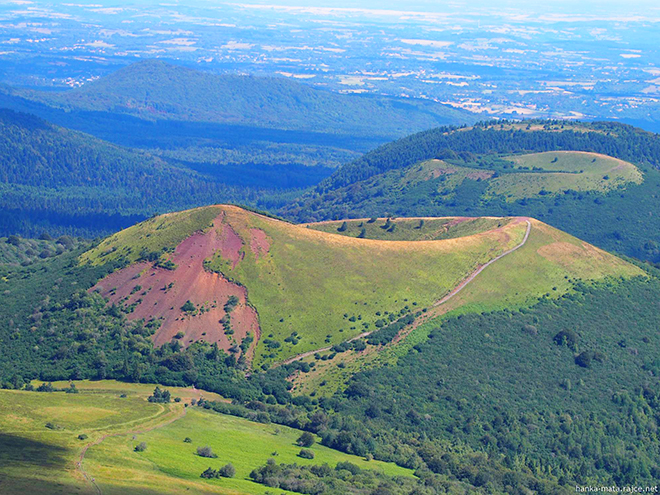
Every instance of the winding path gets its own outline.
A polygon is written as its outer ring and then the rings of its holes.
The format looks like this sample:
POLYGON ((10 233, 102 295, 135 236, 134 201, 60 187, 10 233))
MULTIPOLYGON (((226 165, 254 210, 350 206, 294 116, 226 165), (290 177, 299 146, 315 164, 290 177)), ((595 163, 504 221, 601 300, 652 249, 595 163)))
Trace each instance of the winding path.
POLYGON ((184 406, 182 413, 177 416, 166 421, 143 429, 121 432, 104 435, 90 443, 84 446, 80 454, 79 459, 76 464, 78 469, 86 480, 94 487, 95 491, 98 495, 102 494, 101 490, 93 477, 84 469, 83 462, 88 449, 99 444, 108 438, 129 435, 134 435, 146 433, 153 430, 164 427, 186 416, 187 408, 184 406))
MULTIPOLYGON (((526 244, 531 231, 531 223, 528 218, 524 218, 527 225, 526 231, 522 242, 514 247, 502 253, 480 267, 472 273, 448 294, 431 306, 435 308, 447 302, 455 296, 471 282, 485 269, 492 264, 506 256, 514 252, 526 244)), ((317 353, 329 351, 333 346, 329 346, 323 348, 305 352, 292 357, 280 363, 279 365, 285 365, 305 358, 317 353)), ((367 336, 377 330, 373 330, 361 334, 346 341, 351 342, 367 336)))

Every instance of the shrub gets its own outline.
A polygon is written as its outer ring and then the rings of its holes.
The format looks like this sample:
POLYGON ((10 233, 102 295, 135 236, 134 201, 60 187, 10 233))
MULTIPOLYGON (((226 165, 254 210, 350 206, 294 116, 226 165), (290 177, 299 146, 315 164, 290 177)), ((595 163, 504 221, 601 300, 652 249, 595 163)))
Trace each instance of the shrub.
POLYGON ((601 363, 606 359, 603 353, 592 351, 584 351, 575 358, 575 363, 580 366, 585 368, 589 368, 594 361, 601 363))
POLYGON ((224 306, 224 310, 226 313, 230 313, 235 307, 238 304, 239 300, 235 295, 231 295, 228 299, 224 306))
POLYGON ((184 440, 184 443, 192 443, 192 441, 190 437, 186 437, 184 440))
POLYGON ((235 476, 236 472, 235 467, 230 463, 229 463, 219 469, 217 474, 221 477, 229 478, 233 478, 235 476))
POLYGON ((144 442, 142 442, 135 446, 134 451, 137 452, 142 452, 146 450, 147 446, 148 445, 144 442))
POLYGON ((80 440, 85 440, 89 437, 85 434, 81 434, 76 437, 80 440))
POLYGON ((313 435, 309 432, 304 432, 297 440, 296 442, 298 446, 305 447, 310 447, 315 443, 315 439, 313 435))
POLYGON ((207 479, 211 479, 216 478, 218 473, 210 467, 209 467, 199 476, 202 478, 207 479))
POLYGON ((157 386, 154 390, 153 395, 149 396, 148 401, 154 403, 170 403, 171 397, 169 390, 162 390, 157 386))
POLYGON ((578 337, 576 333, 571 330, 562 330, 554 336, 553 341, 558 345, 565 345, 574 351, 576 349, 578 341, 578 337))
POLYGON ((205 447, 198 447, 196 452, 198 456, 208 458, 217 458, 217 455, 213 453, 212 449, 208 446, 203 446, 205 447))
POLYGON ((351 462, 345 461, 347 462, 338 462, 335 469, 338 471, 342 470, 346 470, 348 471, 353 475, 359 474, 358 473, 362 470, 356 465, 351 463, 351 462))
POLYGON ((35 390, 38 392, 53 392, 54 390, 52 383, 48 382, 50 383, 43 383, 35 390))
POLYGON ((307 449, 302 448, 298 454, 299 457, 306 459, 314 459, 315 455, 313 451, 308 449, 307 449))

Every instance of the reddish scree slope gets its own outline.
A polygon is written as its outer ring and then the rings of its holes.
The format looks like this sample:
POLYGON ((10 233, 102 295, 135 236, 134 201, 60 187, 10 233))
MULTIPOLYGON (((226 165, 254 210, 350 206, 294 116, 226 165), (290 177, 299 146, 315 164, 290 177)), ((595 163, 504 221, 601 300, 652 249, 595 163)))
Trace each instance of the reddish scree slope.
POLYGON ((148 262, 135 263, 107 276, 90 290, 97 290, 112 303, 128 306, 141 300, 129 316, 129 320, 144 319, 162 319, 162 324, 153 337, 154 344, 158 346, 168 342, 179 332, 185 333, 180 342, 185 345, 198 340, 217 343, 220 348, 227 349, 241 341, 249 331, 258 341, 259 331, 257 312, 247 304, 247 296, 245 288, 230 282, 220 275, 206 271, 203 266, 204 261, 218 251, 235 265, 242 259, 243 241, 229 225, 222 223, 223 214, 214 221, 215 227, 204 233, 196 233, 178 245, 170 260, 178 266, 174 271, 156 267, 148 262), (231 326, 235 333, 230 336, 226 336, 220 320, 225 314, 223 307, 231 295, 238 297, 239 303, 231 312, 231 326), (184 312, 181 308, 189 299, 198 309, 194 315, 184 312), (135 286, 141 287, 137 292, 135 286))

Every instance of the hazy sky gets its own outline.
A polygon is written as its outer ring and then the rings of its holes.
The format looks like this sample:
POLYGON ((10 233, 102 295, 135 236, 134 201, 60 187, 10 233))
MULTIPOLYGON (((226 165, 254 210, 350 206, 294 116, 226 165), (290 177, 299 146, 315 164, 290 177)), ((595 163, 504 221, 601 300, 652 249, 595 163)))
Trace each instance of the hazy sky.
POLYGON ((376 9, 411 10, 438 12, 460 9, 474 10, 479 9, 517 9, 525 11, 549 12, 558 13, 602 14, 606 13, 619 14, 644 13, 650 10, 660 11, 660 2, 656 0, 522 0, 450 0, 444 1, 430 0, 296 0, 239 0, 234 3, 265 4, 272 4, 319 7, 346 7, 376 9))

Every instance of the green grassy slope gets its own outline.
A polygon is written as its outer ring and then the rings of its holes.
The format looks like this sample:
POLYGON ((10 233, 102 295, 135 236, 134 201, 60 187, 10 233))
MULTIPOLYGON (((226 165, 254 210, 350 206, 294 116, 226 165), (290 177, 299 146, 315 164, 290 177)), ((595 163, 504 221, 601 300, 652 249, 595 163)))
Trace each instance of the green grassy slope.
MULTIPOLYGON (((107 435, 113 435, 90 447, 85 456, 83 467, 105 493, 179 493, 183 490, 192 490, 196 493, 266 493, 266 488, 247 479, 251 470, 265 463, 276 452, 277 463, 319 464, 349 461, 365 469, 377 470, 391 476, 411 476, 412 472, 390 463, 364 460, 317 444, 311 448, 316 454, 314 461, 296 457, 300 449, 295 443, 302 432, 285 426, 267 425, 190 407, 186 412, 182 404, 203 396, 209 400, 219 400, 215 394, 188 389, 168 388, 174 397, 182 397, 182 403, 156 404, 145 401, 155 386, 144 384, 125 384, 109 381, 92 382, 77 382, 78 394, 0 391, 0 477, 3 494, 12 495, 21 493, 48 494, 95 493, 95 489, 84 478, 76 463, 83 448, 107 435), (211 481, 200 480, 199 474, 209 466, 219 467, 230 461, 238 471, 234 479, 211 481), (218 455, 218 459, 205 459, 195 455, 196 447, 210 445, 218 455), (147 451, 135 453, 132 448, 141 441, 147 442, 147 451), (194 440, 190 444, 182 442, 187 436, 194 440), (81 433, 88 436, 83 441, 78 438, 81 433), (138 433, 155 427, 151 432, 138 433)), ((54 387, 69 387, 68 382, 58 382, 54 387)))
MULTIPOLYGON (((299 353, 338 343, 374 328, 375 321, 387 317, 388 313, 401 314, 428 306, 446 294, 479 265, 488 261, 521 241, 525 232, 525 224, 510 224, 497 229, 461 238, 435 241, 393 242, 353 238, 329 234, 262 216, 234 207, 220 207, 225 214, 222 222, 230 226, 241 239, 243 244, 239 261, 223 258, 220 250, 207 264, 206 269, 217 271, 247 288, 249 301, 258 311, 262 337, 258 345, 255 364, 281 360, 299 353), (254 232, 261 232, 267 245, 260 250, 254 232), (295 331, 301 336, 297 344, 284 341, 295 331)), ((102 263, 127 255, 129 261, 137 259, 137 253, 147 251, 159 234, 154 228, 162 221, 157 218, 112 236, 84 256, 81 260, 102 263), (104 259, 101 253, 110 253, 104 259)), ((178 215, 188 216, 190 212, 167 216, 173 226, 179 226, 178 215)), ((218 206, 207 209, 192 210, 197 214, 210 210, 209 218, 218 213, 218 206)))
POLYGON ((508 223, 510 219, 494 218, 471 218, 467 219, 455 218, 410 218, 392 219, 380 218, 375 218, 367 219, 343 221, 333 221, 308 224, 309 228, 330 233, 334 233, 351 237, 380 240, 401 241, 435 240, 456 238, 475 234, 503 226, 508 223), (344 221, 347 226, 343 230, 344 221))
MULTIPOLYGON (((429 333, 446 319, 461 315, 474 314, 500 310, 517 311, 533 305, 542 299, 557 300, 567 294, 573 294, 577 284, 621 278, 645 278, 644 272, 635 266, 554 228, 532 219, 532 228, 527 242, 516 251, 502 258, 485 269, 458 293, 444 304, 430 307, 416 327, 402 341, 375 352, 368 351, 359 355, 352 352, 341 354, 331 361, 317 361, 313 372, 296 376, 294 392, 298 394, 315 392, 320 395, 328 396, 343 388, 352 375, 362 370, 394 364, 419 344, 425 341, 429 333)), ((305 360, 310 363, 315 361, 313 356, 305 360)))
MULTIPOLYGON (((184 237, 204 228, 216 217, 214 228, 222 239, 229 227, 239 239, 235 255, 219 248, 205 263, 206 270, 216 271, 247 289, 247 297, 258 313, 261 337, 258 342, 253 365, 267 364, 345 341, 362 333, 376 330, 390 315, 402 315, 431 307, 479 267, 522 242, 528 225, 524 219, 473 219, 447 227, 447 219, 427 219, 420 230, 420 219, 391 221, 400 228, 388 233, 384 220, 361 221, 376 239, 352 237, 360 222, 338 236, 336 224, 298 226, 229 206, 214 206, 155 218, 112 236, 80 258, 83 263, 134 262, 143 253, 172 249, 184 237), (317 229, 334 230, 334 234, 317 229)), ((535 278, 544 269, 553 275, 535 279, 531 290, 523 284, 517 290, 525 300, 554 290, 561 293, 569 288, 568 279, 597 279, 608 275, 629 276, 639 273, 636 268, 610 255, 537 222, 533 222, 532 239, 535 251, 528 250, 518 266, 518 272, 535 278)))
POLYGON ((120 437, 109 439, 100 445, 90 449, 88 465, 104 493, 119 494, 122 490, 151 489, 155 493, 180 493, 180 483, 197 491, 227 494, 263 494, 273 490, 255 483, 249 479, 250 472, 273 457, 277 463, 296 463, 300 465, 317 465, 327 463, 333 467, 339 462, 349 461, 364 469, 377 470, 392 476, 410 476, 412 472, 395 465, 376 461, 368 462, 359 457, 348 455, 317 444, 311 448, 316 456, 312 461, 298 457, 301 448, 295 443, 301 432, 284 426, 255 423, 243 419, 190 408, 186 417, 164 428, 133 437, 120 437), (234 479, 200 480, 200 474, 207 468, 217 469, 230 462, 236 467, 236 475, 234 479), (214 459, 201 458, 195 454, 197 447, 210 446, 218 457, 214 459), (141 453, 131 451, 138 442, 146 442, 147 450, 141 453), (193 441, 188 444, 182 441, 187 437, 193 441), (171 488, 163 488, 176 481, 171 488))
POLYGON ((560 193, 567 190, 584 192, 585 191, 608 192, 634 184, 641 184, 643 177, 640 171, 632 164, 603 155, 584 152, 547 152, 504 157, 505 160, 510 160, 520 169, 527 169, 532 172, 505 174, 493 179, 486 192, 487 195, 505 195, 508 202, 518 199, 538 197, 539 194, 560 193))
POLYGON ((652 261, 660 260, 660 221, 655 212, 660 206, 660 197, 656 192, 660 184, 660 137, 626 126, 611 123, 571 124, 540 121, 527 124, 488 124, 457 130, 439 129, 417 134, 382 147, 341 168, 327 180, 280 210, 285 217, 306 222, 355 217, 408 216, 531 216, 605 249, 652 261))

